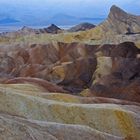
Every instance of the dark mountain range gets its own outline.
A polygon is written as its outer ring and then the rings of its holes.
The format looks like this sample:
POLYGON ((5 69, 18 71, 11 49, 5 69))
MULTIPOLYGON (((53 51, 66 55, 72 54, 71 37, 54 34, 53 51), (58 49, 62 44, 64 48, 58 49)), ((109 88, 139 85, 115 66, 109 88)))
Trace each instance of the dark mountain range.
POLYGON ((96 26, 90 23, 82 23, 80 24, 79 24, 69 29, 68 31, 72 32, 83 31, 94 28, 95 26, 96 28, 96 26))
POLYGON ((55 34, 62 32, 63 30, 54 24, 52 24, 49 26, 44 28, 40 28, 36 29, 26 26, 24 26, 20 29, 16 31, 10 32, 4 32, 0 34, 0 35, 7 36, 16 36, 21 35, 25 36, 23 35, 38 34, 42 34, 46 33, 55 34))
POLYGON ((58 14, 54 16, 47 21, 48 24, 55 23, 53 24, 62 25, 73 25, 82 23, 89 22, 94 24, 98 24, 102 22, 104 19, 105 18, 97 18, 83 17, 77 17, 69 15, 63 14, 58 14))

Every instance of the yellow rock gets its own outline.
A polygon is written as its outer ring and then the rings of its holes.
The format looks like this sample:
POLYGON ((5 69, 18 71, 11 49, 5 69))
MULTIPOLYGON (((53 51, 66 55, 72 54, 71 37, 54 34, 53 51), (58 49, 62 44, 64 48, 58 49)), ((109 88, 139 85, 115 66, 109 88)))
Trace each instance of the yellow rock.
POLYGON ((90 90, 88 89, 83 90, 80 94, 80 95, 84 97, 89 97, 90 95, 90 90))
POLYGON ((54 100, 62 102, 71 103, 80 103, 81 101, 79 100, 81 99, 76 96, 71 95, 67 94, 57 93, 46 93, 48 94, 44 93, 44 95, 42 92, 41 97, 44 98, 51 100, 54 100))
MULTIPOLYGON (((95 79, 93 82, 93 84, 97 83, 101 77, 108 75, 111 73, 112 65, 112 58, 110 57, 97 57, 97 68, 93 76, 93 79, 95 79)), ((101 81, 100 82, 101 84, 101 81)))
POLYGON ((29 95, 33 95, 36 96, 34 95, 38 96, 40 95, 40 93, 44 91, 44 88, 41 87, 36 85, 28 84, 0 84, 0 91, 2 91, 10 93, 21 93, 29 95))
POLYGON ((64 68, 61 64, 60 66, 57 66, 53 68, 53 70, 52 74, 54 78, 52 78, 56 80, 54 81, 59 81, 60 82, 64 80, 65 76, 65 66, 64 68))

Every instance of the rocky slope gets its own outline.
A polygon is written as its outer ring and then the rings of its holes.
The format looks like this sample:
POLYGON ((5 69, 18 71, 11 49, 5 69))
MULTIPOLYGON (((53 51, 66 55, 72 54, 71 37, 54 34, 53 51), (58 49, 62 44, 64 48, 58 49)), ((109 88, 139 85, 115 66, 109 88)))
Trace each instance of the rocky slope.
POLYGON ((121 138, 117 137, 104 133, 98 131, 86 126, 82 125, 71 125, 58 123, 50 122, 45 122, 33 120, 28 120, 23 118, 12 116, 6 114, 2 114, 0 115, 1 127, 1 132, 2 132, 0 136, 1 140, 6 140, 8 139, 15 140, 15 138, 19 140, 26 140, 24 139, 31 140, 35 139, 42 140, 73 140, 78 139, 83 140, 87 139, 89 140, 93 140, 93 138, 96 138, 96 140, 104 140, 106 139, 110 140, 112 139, 117 140, 121 140, 121 138), (13 127, 14 125, 14 129, 13 127))
POLYGON ((71 98, 67 98, 67 102, 65 99, 67 95, 63 95, 60 100, 56 97, 59 97, 59 92, 52 97, 53 93, 49 94, 43 90, 41 86, 37 85, 25 84, 13 84, 11 85, 0 85, 0 112, 1 110, 0 117, 1 126, 0 133, 1 133, 0 137, 2 140, 6 140, 11 138, 15 139, 21 139, 25 138, 29 139, 39 139, 44 140, 47 136, 47 139, 59 139, 57 140, 68 139, 83 139, 83 140, 87 139, 112 140, 112 139, 117 140, 130 139, 135 140, 139 138, 139 112, 139 105, 127 105, 127 103, 123 105, 118 105, 106 103, 105 105, 101 100, 99 104, 84 104, 80 103, 76 97, 71 98), (65 100, 65 103, 62 101, 65 100))
POLYGON ((114 6, 111 7, 109 15, 106 21, 101 25, 104 31, 112 31, 118 34, 127 34, 140 33, 140 16, 138 16, 132 15, 124 11, 118 7, 114 5, 114 6))

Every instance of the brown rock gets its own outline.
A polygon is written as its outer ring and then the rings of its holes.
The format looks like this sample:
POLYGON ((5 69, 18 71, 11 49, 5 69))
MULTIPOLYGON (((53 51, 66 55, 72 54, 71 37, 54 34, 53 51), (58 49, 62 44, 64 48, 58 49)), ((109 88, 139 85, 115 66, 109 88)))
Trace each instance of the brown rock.
POLYGON ((66 89, 71 90, 72 90, 73 93, 75 88, 79 89, 79 90, 88 86, 91 84, 91 78, 96 67, 96 59, 94 58, 83 58, 79 59, 74 60, 76 61, 70 62, 66 62, 61 64, 61 65, 54 67, 53 68, 51 73, 52 77, 52 82, 54 82, 61 85, 64 85, 66 89))
POLYGON ((36 78, 29 78, 25 77, 27 78, 21 77, 17 78, 16 78, 5 81, 4 83, 9 84, 23 83, 27 83, 36 84, 42 87, 48 91, 51 92, 59 92, 66 93, 68 92, 61 87, 51 83, 45 80, 40 79, 36 78))
POLYGON ((0 75, 1 77, 8 76, 9 75, 10 77, 10 72, 11 74, 14 69, 16 65, 15 66, 15 62, 13 58, 8 56, 5 54, 0 54, 0 75))
POLYGON ((140 48, 139 50, 133 42, 124 42, 116 45, 110 44, 106 44, 101 46, 96 50, 100 52, 102 56, 113 57, 117 57, 132 58, 136 58, 139 53, 140 55, 140 48))
POLYGON ((39 45, 34 44, 30 46, 31 48, 29 49, 29 53, 30 57, 29 58, 29 62, 27 63, 34 64, 38 64, 47 65, 57 62, 59 60, 58 56, 58 52, 55 47, 51 44, 45 45, 37 44, 39 45))

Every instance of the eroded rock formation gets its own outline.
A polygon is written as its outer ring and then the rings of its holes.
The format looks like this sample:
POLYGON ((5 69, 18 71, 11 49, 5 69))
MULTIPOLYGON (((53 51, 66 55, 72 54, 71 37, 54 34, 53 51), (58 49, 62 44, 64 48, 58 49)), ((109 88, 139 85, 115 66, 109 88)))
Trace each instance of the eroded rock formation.
POLYGON ((87 88, 91 89, 90 92, 90 96, 102 96, 115 98, 139 102, 140 100, 139 88, 140 80, 139 82, 140 74, 140 62, 139 58, 140 50, 136 47, 134 43, 130 42, 126 42, 116 45, 89 45, 78 43, 60 43, 55 44, 45 44, 47 45, 39 44, 33 44, 24 48, 17 47, 18 49, 14 48, 11 52, 6 52, 5 50, 4 54, 1 54, 1 65, 0 63, 1 71, 1 82, 5 82, 7 78, 7 80, 17 78, 17 81, 21 81, 16 77, 25 77, 20 79, 26 80, 26 77, 38 78, 51 82, 60 86, 64 89, 74 94, 75 94, 87 88))
MULTIPOLYGON (((52 24, 49 28, 35 30, 27 27, 22 28, 22 30, 13 33, 3 34, 0 38, 0 140, 72 140, 139 140, 140 136, 140 61, 140 50, 134 42, 140 38, 139 33, 140 26, 139 23, 139 16, 134 16, 127 13, 115 6, 113 6, 107 19, 101 24, 93 29, 71 33, 69 32, 57 33, 61 32, 61 29, 52 24), (112 43, 112 39, 116 41, 118 43, 112 43), (124 40, 129 40, 129 42, 124 42, 124 40), (94 42, 98 42, 96 46, 94 42), (101 44, 100 40, 104 41, 101 44), (123 39, 119 40, 122 37, 123 35, 123 39)), ((80 27, 80 30, 85 30, 85 28, 80 27)))

